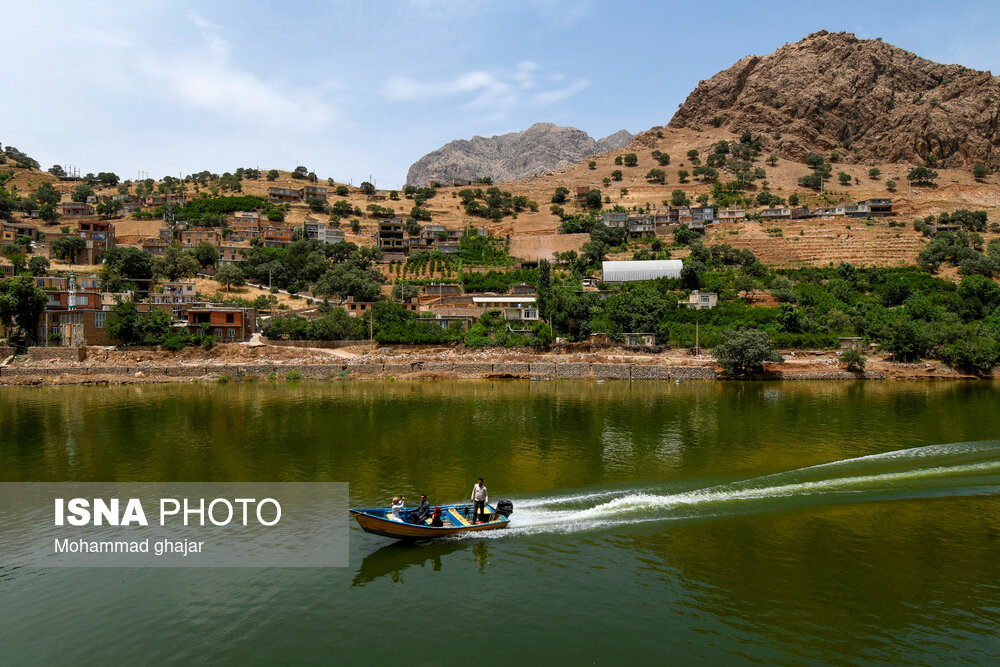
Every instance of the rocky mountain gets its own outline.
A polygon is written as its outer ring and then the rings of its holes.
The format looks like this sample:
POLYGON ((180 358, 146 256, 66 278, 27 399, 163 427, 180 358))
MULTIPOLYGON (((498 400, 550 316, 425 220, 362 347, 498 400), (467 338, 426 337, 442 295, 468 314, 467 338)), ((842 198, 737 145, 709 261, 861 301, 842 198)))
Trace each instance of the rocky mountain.
POLYGON ((512 180, 541 173, 579 162, 588 156, 620 148, 631 142, 633 135, 624 129, 597 141, 582 130, 545 123, 536 123, 526 130, 486 138, 476 135, 470 140, 455 140, 417 160, 409 169, 406 184, 422 186, 431 180, 491 178, 496 182, 512 180))
POLYGON ((852 34, 820 31, 765 56, 750 55, 696 87, 669 123, 669 127, 698 129, 717 123, 737 133, 746 130, 770 135, 768 149, 800 160, 807 152, 839 152, 845 162, 927 161, 943 166, 967 166, 979 162, 993 166, 1000 166, 1000 77, 958 65, 941 65, 879 40, 859 40, 852 34))

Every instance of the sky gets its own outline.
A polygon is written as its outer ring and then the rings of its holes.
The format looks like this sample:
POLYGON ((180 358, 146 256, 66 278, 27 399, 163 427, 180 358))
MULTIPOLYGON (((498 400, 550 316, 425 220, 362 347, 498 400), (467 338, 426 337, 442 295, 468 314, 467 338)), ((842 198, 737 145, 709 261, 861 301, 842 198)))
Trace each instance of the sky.
POLYGON ((401 188, 410 163, 451 140, 523 130, 537 121, 578 127, 597 139, 624 128, 635 133, 666 123, 696 84, 751 53, 763 55, 818 30, 854 32, 860 38, 878 38, 932 60, 1000 73, 1000 2, 859 2, 646 2, 574 0, 383 0, 379 2, 301 1, 296 3, 119 1, 72 2, 0 0, 0 49, 5 54, 0 101, 0 144, 15 146, 48 167, 74 165, 82 173, 114 170, 121 178, 176 176, 207 170, 222 174, 241 166, 292 170, 297 164, 342 183, 374 179, 379 188, 401 188))

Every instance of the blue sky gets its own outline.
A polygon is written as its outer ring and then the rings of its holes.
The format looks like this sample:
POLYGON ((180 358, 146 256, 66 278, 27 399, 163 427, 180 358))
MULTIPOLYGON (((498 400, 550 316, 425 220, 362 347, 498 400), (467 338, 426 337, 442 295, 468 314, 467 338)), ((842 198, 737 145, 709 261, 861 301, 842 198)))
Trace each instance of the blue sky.
POLYGON ((850 31, 863 38, 879 38, 933 60, 1000 72, 1000 39, 995 34, 1000 5, 994 2, 836 2, 817 5, 801 2, 615 2, 539 0, 436 0, 271 3, 229 2, 3 2, 4 95, 0 107, 0 141, 28 152, 43 164, 79 165, 81 172, 113 171, 132 179, 141 168, 156 178, 208 169, 219 173, 243 166, 290 169, 301 163, 325 177, 358 183, 372 175, 380 187, 400 187, 411 162, 450 140, 520 130, 540 121, 577 126, 598 138, 624 128, 636 133, 666 122, 696 84, 750 53, 762 55, 817 30, 850 31))

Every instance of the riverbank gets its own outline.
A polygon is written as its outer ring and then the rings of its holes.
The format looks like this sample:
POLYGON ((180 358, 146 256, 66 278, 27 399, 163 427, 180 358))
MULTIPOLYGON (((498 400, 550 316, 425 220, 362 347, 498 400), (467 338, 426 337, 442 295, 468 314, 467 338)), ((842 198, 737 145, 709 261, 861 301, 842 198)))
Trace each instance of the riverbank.
MULTIPOLYGON (((714 380, 723 377, 712 357, 677 349, 654 353, 616 347, 599 351, 563 349, 544 353, 524 350, 354 346, 331 348, 254 344, 222 344, 207 350, 191 348, 175 353, 157 349, 75 348, 33 348, 0 368, 0 385, 124 384, 129 383, 212 381, 251 381, 255 379, 485 379, 492 378, 624 380, 714 380)), ((786 351, 784 364, 768 364, 762 379, 784 380, 849 379, 961 379, 969 377, 934 361, 903 365, 872 355, 863 373, 847 372, 836 352, 786 351)))

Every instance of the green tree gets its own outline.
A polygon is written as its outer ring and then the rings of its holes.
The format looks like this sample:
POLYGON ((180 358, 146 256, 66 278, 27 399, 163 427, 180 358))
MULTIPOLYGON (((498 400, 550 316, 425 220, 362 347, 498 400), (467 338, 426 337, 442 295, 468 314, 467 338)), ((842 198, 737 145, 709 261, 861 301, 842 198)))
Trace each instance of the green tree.
POLYGON ((789 195, 788 200, 789 205, 794 207, 799 205, 800 201, 800 197, 797 193, 793 193, 789 195))
POLYGON ((244 284, 245 278, 241 269, 236 264, 226 264, 217 269, 213 277, 219 284, 225 286, 228 294, 232 285, 240 286, 244 284))
POLYGON ((623 157, 619 155, 615 157, 614 162, 615 165, 622 165, 623 163, 623 157))
POLYGON ((89 197, 95 196, 95 192, 91 186, 86 184, 79 184, 74 190, 71 196, 72 201, 77 202, 86 202, 89 197))
POLYGON ((77 255, 86 248, 86 243, 84 239, 76 236, 63 236, 53 241, 50 248, 51 252, 58 258, 67 260, 71 264, 75 264, 77 255))
POLYGON ((690 205, 690 199, 686 195, 684 191, 680 189, 676 189, 672 191, 670 204, 677 207, 688 206, 690 205))
POLYGON ((623 172, 620 170, 613 170, 611 173, 611 181, 621 181, 623 178, 623 172))
POLYGON ((888 180, 886 183, 886 189, 891 193, 895 193, 897 189, 897 185, 896 181, 892 180, 888 180))
POLYGON ((216 247, 203 240, 192 252, 193 256, 203 268, 214 266, 219 259, 220 255, 216 247))
POLYGON ((596 189, 592 189, 586 194, 585 205, 586 207, 592 209, 602 209, 602 195, 600 190, 596 189))
POLYGON ((870 179, 874 180, 878 180, 881 174, 881 170, 877 167, 872 167, 868 173, 870 179))
POLYGON ((852 178, 849 173, 843 172, 839 172, 838 177, 839 181, 842 186, 846 186, 850 184, 852 178))
POLYGON ((595 170, 597 165, 596 161, 592 160, 588 162, 588 168, 591 170, 595 170))
POLYGON ((908 172, 907 179, 917 184, 930 185, 938 178, 938 173, 935 171, 926 167, 920 166, 912 169, 908 172))
POLYGON ((159 278, 164 278, 170 281, 174 281, 194 276, 200 267, 199 262, 190 254, 183 251, 175 244, 167 248, 162 256, 157 257, 152 260, 152 267, 154 275, 159 278))
POLYGON ((10 331, 12 340, 25 341, 35 341, 38 318, 44 309, 47 299, 45 293, 35 285, 31 277, 24 276, 4 280, 0 280, 0 322, 10 331))
POLYGON ((563 186, 560 186, 556 188, 554 193, 551 199, 551 203, 560 204, 565 202, 570 191, 569 189, 563 186))
POLYGON ((336 195, 338 196, 345 197, 349 196, 349 190, 348 186, 344 185, 339 185, 336 189, 336 195))
POLYGON ((36 189, 33 195, 33 198, 43 205, 48 204, 54 207, 58 204, 61 198, 60 192, 54 188, 51 182, 45 182, 36 189))
POLYGON ((268 181, 275 181, 279 177, 279 173, 276 169, 272 169, 267 172, 266 179, 268 181))
POLYGON ((66 176, 66 172, 60 165, 56 164, 49 168, 48 172, 53 175, 60 178, 66 176))
POLYGON ((973 168, 973 172, 974 178, 978 181, 983 181, 988 174, 990 170, 985 165, 981 164, 976 164, 973 168))
POLYGON ((27 267, 32 276, 44 275, 50 269, 50 263, 48 259, 44 257, 35 255, 29 260, 27 267))
POLYGON ((369 182, 365 181, 360 184, 359 189, 366 195, 371 195, 375 194, 376 190, 375 186, 369 182))
POLYGON ((683 169, 678 171, 678 176, 679 182, 683 184, 687 182, 690 175, 690 173, 686 170, 683 169))
POLYGON ((653 168, 648 171, 645 177, 647 182, 654 183, 665 183, 666 173, 663 169, 653 168))
POLYGON ((753 328, 743 328, 722 337, 722 342, 712 351, 718 363, 729 376, 738 377, 763 372, 765 362, 780 362, 784 359, 774 350, 770 339, 765 331, 753 328))

